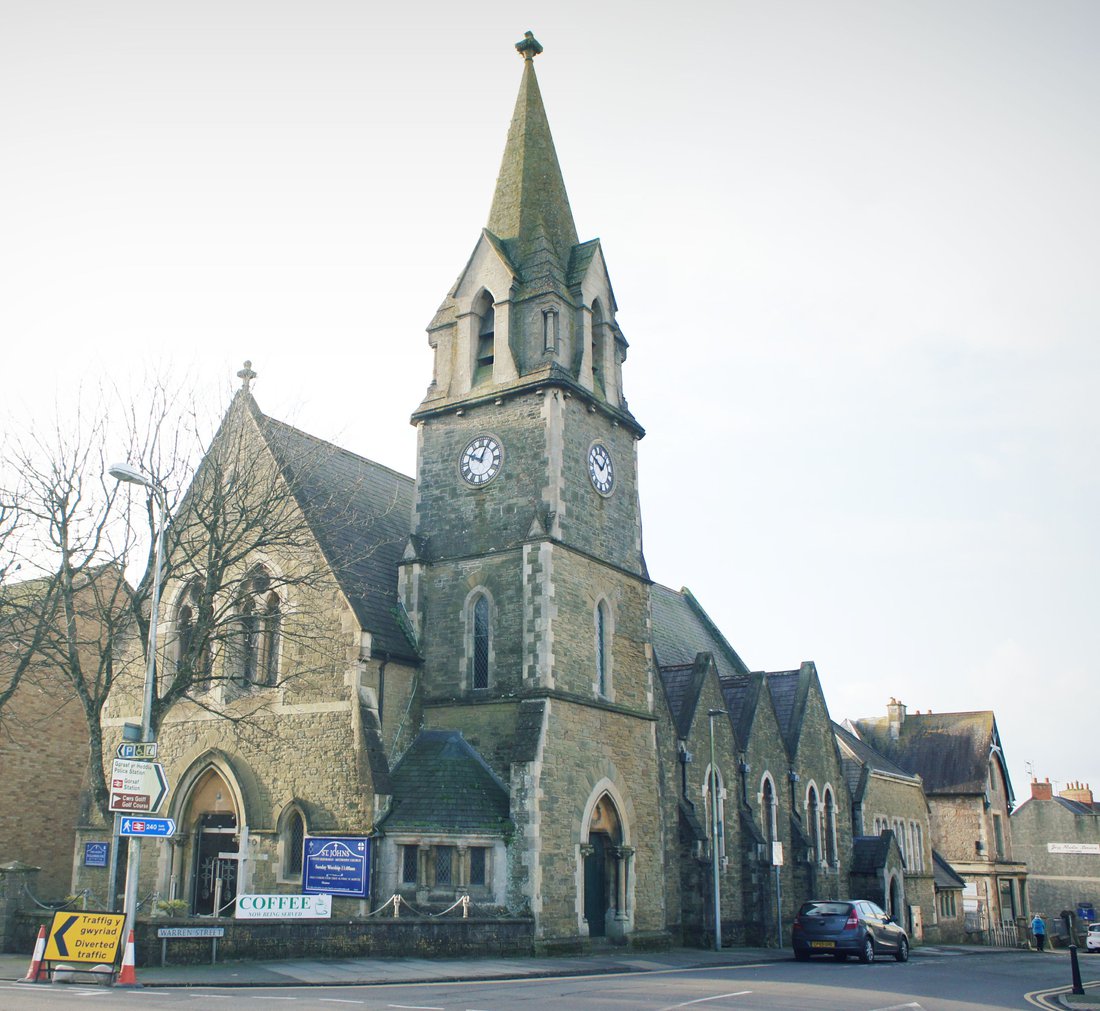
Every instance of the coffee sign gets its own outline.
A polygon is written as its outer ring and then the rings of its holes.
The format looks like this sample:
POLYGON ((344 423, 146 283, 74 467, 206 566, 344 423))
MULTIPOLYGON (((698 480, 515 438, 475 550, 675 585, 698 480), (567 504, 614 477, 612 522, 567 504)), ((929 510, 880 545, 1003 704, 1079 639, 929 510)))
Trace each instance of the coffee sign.
POLYGON ((330 918, 332 897, 326 894, 312 895, 290 894, 244 894, 237 896, 235 915, 236 919, 301 919, 330 918))

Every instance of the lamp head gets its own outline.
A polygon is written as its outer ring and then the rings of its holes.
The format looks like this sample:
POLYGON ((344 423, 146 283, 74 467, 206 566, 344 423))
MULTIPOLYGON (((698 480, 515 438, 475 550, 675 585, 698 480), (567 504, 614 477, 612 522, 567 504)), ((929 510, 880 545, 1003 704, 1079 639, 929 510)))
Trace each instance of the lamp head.
POLYGON ((109 467, 108 474, 119 481, 141 485, 147 487, 152 487, 152 482, 138 469, 130 465, 123 463, 115 463, 109 467))

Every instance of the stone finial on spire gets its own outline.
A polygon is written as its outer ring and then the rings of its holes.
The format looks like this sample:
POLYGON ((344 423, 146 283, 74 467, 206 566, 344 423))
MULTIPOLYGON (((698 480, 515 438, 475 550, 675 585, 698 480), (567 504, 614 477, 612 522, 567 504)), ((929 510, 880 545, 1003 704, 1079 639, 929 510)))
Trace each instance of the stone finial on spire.
POLYGON ((242 380, 242 389, 249 392, 251 381, 257 378, 257 373, 251 369, 252 362, 247 359, 244 363, 243 368, 236 373, 237 377, 242 380))
POLYGON ((542 53, 544 48, 535 38, 531 31, 526 31, 523 39, 515 44, 515 48, 526 61, 532 61, 534 57, 542 53))

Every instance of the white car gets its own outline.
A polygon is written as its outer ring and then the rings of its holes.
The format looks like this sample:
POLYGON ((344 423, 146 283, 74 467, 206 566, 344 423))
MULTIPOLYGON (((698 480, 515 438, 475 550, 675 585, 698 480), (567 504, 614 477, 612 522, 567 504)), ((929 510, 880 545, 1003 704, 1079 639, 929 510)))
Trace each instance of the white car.
POLYGON ((1086 939, 1086 950, 1089 952, 1100 952, 1100 922, 1089 924, 1086 939))

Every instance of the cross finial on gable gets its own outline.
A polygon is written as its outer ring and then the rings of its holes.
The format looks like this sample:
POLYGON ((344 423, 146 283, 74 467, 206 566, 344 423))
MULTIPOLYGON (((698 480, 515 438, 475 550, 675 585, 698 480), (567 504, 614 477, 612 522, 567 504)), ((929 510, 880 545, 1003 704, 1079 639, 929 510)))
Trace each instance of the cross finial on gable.
POLYGON ((532 61, 535 56, 542 53, 544 48, 534 37, 532 31, 526 31, 524 38, 515 44, 515 48, 526 61, 532 61))
POLYGON ((246 391, 250 389, 251 381, 257 378, 257 373, 251 369, 252 362, 247 359, 244 363, 243 368, 236 373, 237 377, 242 380, 242 388, 246 391))

